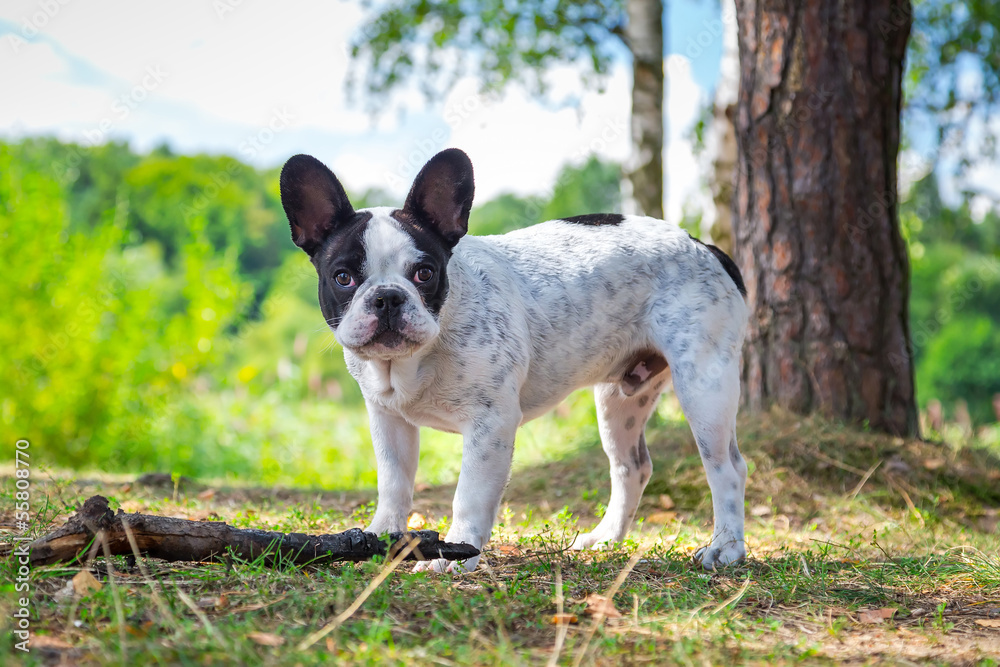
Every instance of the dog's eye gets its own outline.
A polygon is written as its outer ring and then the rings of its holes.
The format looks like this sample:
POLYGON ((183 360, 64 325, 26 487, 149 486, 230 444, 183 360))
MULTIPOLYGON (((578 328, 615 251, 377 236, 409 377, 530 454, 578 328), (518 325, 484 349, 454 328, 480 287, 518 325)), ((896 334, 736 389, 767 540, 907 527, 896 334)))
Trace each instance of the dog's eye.
POLYGON ((428 267, 420 267, 416 272, 414 276, 414 282, 419 284, 420 283, 424 283, 430 280, 433 276, 433 270, 428 267))
POLYGON ((335 275, 335 280, 338 285, 346 288, 355 286, 355 282, 352 276, 348 272, 342 271, 335 275))

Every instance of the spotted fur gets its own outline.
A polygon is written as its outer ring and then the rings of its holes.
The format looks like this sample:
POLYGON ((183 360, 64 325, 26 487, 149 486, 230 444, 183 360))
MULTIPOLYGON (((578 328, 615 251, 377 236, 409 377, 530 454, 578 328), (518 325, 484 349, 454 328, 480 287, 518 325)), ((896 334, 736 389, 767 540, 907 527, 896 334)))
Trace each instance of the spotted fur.
MULTIPOLYGON (((748 309, 736 282, 714 253, 674 224, 646 217, 624 216, 613 225, 554 220, 496 237, 463 236, 471 200, 472 167, 453 151, 439 162, 436 156, 418 177, 403 209, 373 208, 316 228, 331 228, 324 237, 311 240, 322 292, 335 279, 339 256, 354 258, 359 280, 350 301, 337 301, 328 320, 366 399, 378 467, 379 503, 369 530, 379 533, 403 530, 411 505, 419 446, 419 425, 462 434, 464 445, 448 540, 482 547, 489 539, 510 471, 516 429, 548 411, 579 387, 594 386, 600 435, 610 463, 612 490, 606 514, 594 529, 578 537, 573 548, 598 547, 621 539, 628 532, 652 468, 643 429, 668 381, 672 383, 695 436, 712 492, 715 521, 712 542, 698 557, 708 570, 745 557, 743 507, 746 467, 736 443, 735 421, 739 392, 739 361, 748 309), (414 281, 414 270, 426 263, 440 282, 429 288, 414 281), (397 297, 393 319, 384 315, 386 289, 397 297), (389 346, 380 327, 401 339, 389 346)), ((474 569, 479 558, 461 563, 431 562, 433 569, 474 569)), ((282 198, 301 202, 309 197, 282 187, 282 198)))

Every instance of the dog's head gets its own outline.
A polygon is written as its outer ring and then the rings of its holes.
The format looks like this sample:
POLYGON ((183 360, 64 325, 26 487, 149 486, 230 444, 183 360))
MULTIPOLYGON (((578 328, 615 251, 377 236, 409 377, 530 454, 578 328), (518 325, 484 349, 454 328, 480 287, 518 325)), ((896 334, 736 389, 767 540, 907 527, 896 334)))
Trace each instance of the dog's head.
POLYGON ((447 268, 454 246, 466 232, 474 193, 473 170, 466 153, 452 148, 435 155, 417 175, 402 209, 388 207, 354 210, 337 178, 325 165, 309 155, 296 155, 284 165, 280 178, 281 201, 291 226, 293 241, 309 255, 319 275, 319 300, 323 314, 340 344, 362 357, 387 359, 411 355, 439 335, 438 316, 448 292, 447 268))

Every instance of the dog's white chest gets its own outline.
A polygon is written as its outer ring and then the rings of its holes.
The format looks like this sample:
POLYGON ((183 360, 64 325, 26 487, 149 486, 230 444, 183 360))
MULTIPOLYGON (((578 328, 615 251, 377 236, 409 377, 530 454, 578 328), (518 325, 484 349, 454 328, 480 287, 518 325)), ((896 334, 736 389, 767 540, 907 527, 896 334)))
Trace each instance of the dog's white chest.
POLYGON ((373 403, 383 409, 399 415, 412 424, 457 433, 462 432, 463 422, 461 412, 455 409, 456 400, 443 396, 434 382, 434 377, 429 367, 421 366, 419 358, 388 361, 380 360, 363 360, 347 351, 345 356, 349 370, 358 382, 366 401, 373 403))

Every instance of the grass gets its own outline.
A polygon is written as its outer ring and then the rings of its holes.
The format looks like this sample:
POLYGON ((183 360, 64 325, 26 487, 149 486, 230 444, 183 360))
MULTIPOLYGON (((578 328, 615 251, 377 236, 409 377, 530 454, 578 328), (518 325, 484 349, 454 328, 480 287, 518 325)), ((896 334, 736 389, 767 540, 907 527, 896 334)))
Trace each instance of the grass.
MULTIPOLYGON (((630 537, 615 549, 580 554, 563 550, 578 531, 591 525, 608 495, 607 463, 594 441, 557 460, 531 459, 514 475, 498 527, 478 572, 453 578, 413 572, 402 563, 349 615, 348 610, 387 566, 386 562, 269 568, 258 562, 187 564, 99 557, 87 567, 104 586, 83 596, 73 594, 71 580, 81 567, 46 566, 32 572, 32 653, 12 652, 12 641, 0 650, 24 664, 262 664, 285 665, 342 664, 784 664, 789 663, 1000 664, 1000 581, 1000 462, 992 451, 893 438, 778 413, 740 421, 741 446, 752 465, 747 501, 749 561, 714 574, 692 567, 689 555, 710 536, 711 504, 691 434, 666 411, 655 421, 649 435, 655 470, 630 537), (594 594, 613 598, 610 618, 593 616, 600 605, 594 594), (306 649, 300 646, 311 634, 338 619, 334 628, 306 649), (559 612, 574 623, 554 624, 559 612)), ((373 492, 246 488, 193 482, 155 487, 118 477, 77 478, 33 472, 33 503, 48 502, 30 530, 41 535, 93 493, 104 493, 124 509, 289 531, 334 532, 361 524, 372 509, 373 492)), ((421 486, 415 508, 430 528, 446 529, 453 485, 421 486)), ((8 623, 14 608, 13 583, 6 583, 0 616, 8 623)), ((0 500, 0 525, 12 524, 12 500, 0 500)), ((13 582, 12 564, 4 562, 3 582, 13 582)))

